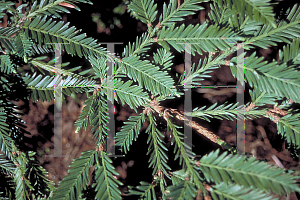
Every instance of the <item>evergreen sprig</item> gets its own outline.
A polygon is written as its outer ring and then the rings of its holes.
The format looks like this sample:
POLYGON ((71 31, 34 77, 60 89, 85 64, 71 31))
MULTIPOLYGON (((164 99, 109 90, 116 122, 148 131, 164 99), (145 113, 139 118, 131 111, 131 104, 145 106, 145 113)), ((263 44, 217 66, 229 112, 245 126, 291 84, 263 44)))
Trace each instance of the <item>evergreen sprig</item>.
POLYGON ((290 193, 290 191, 300 191, 300 189, 294 184, 291 182, 300 177, 292 176, 291 172, 285 173, 283 169, 275 166, 271 166, 266 163, 257 161, 254 157, 248 158, 245 156, 236 156, 229 154, 225 152, 219 156, 219 150, 216 151, 204 156, 200 160, 200 169, 203 173, 207 181, 211 182, 222 183, 232 183, 234 182, 247 188, 252 187, 260 189, 266 192, 271 191, 278 194, 283 194, 290 193))
POLYGON ((155 19, 158 11, 156 10, 157 6, 158 5, 153 3, 155 2, 152 0, 135 0, 131 2, 128 7, 128 11, 131 11, 131 15, 136 18, 142 21, 143 23, 148 24, 150 25, 155 19))
POLYGON ((72 200, 73 199, 77 199, 81 196, 82 192, 82 190, 86 189, 86 188, 90 181, 89 178, 89 168, 92 167, 96 158, 95 158, 97 151, 93 150, 89 151, 83 152, 81 156, 73 161, 74 162, 70 165, 71 169, 68 171, 69 173, 59 184, 58 188, 50 199, 64 199, 64 200, 68 199, 72 200))
POLYGON ((244 39, 243 38, 235 35, 231 29, 222 28, 211 26, 209 26, 206 22, 200 26, 199 24, 195 25, 190 25, 186 27, 184 24, 179 27, 175 27, 175 25, 173 25, 168 28, 163 28, 158 34, 158 43, 165 49, 169 50, 169 44, 173 47, 179 52, 183 52, 185 48, 185 43, 189 42, 190 43, 196 43, 191 46, 193 47, 191 51, 192 55, 195 55, 195 52, 202 54, 202 52, 214 52, 217 50, 223 50, 227 48, 231 47, 237 42, 244 39))
POLYGON ((134 0, 126 2, 128 11, 136 19, 147 25, 147 31, 126 45, 121 55, 116 55, 101 46, 98 42, 67 22, 62 22, 60 13, 69 13, 73 9, 81 11, 77 4, 82 3, 92 4, 91 0, 23 0, 23 4, 18 6, 14 1, 0 2, 0 18, 4 27, 0 27, 0 172, 8 184, 0 192, 1 199, 108 199, 112 200, 121 199, 123 195, 138 195, 140 199, 195 199, 210 196, 215 200, 222 199, 274 199, 271 192, 283 195, 300 191, 292 170, 288 171, 269 164, 263 161, 236 154, 232 147, 216 135, 189 119, 188 125, 204 136, 228 150, 221 154, 219 149, 198 159, 192 149, 192 144, 187 144, 181 128, 175 120, 185 121, 183 114, 172 108, 166 108, 160 105, 163 100, 180 98, 185 90, 186 83, 196 87, 201 86, 203 80, 211 77, 210 73, 224 65, 229 66, 233 76, 243 83, 242 76, 250 87, 251 102, 246 102, 244 107, 234 103, 216 103, 210 106, 196 107, 187 116, 200 118, 210 122, 210 117, 222 120, 251 119, 265 116, 276 123, 278 132, 286 141, 289 150, 300 147, 300 135, 299 110, 293 108, 292 104, 300 102, 299 66, 300 62, 300 8, 296 4, 287 10, 281 9, 281 13, 286 19, 277 17, 274 12, 273 5, 270 0, 217 0, 209 2, 205 0, 171 0, 160 7, 154 0, 134 0), (75 123, 77 135, 91 125, 91 131, 96 142, 96 149, 83 152, 79 158, 75 158, 70 167, 69 173, 59 184, 57 188, 47 179, 45 169, 38 164, 34 152, 24 150, 21 144, 25 136, 24 124, 20 119, 20 113, 12 102, 20 99, 17 94, 21 91, 22 99, 32 98, 34 102, 54 100, 54 87, 62 87, 63 98, 85 92, 87 97, 80 115, 75 123), (129 192, 121 192, 122 182, 118 180, 118 174, 104 148, 108 135, 107 125, 108 101, 129 105, 138 115, 129 117, 115 137, 116 144, 125 155, 141 133, 148 134, 148 143, 149 167, 153 169, 153 183, 142 182, 138 187, 129 186, 129 192), (63 68, 70 64, 64 62, 59 70, 55 64, 55 57, 46 62, 47 54, 55 52, 54 43, 62 43, 62 50, 71 55, 86 59, 91 65, 89 69, 76 73, 82 66, 63 68), (171 75, 175 57, 174 51, 181 53, 185 51, 193 55, 200 54, 204 57, 198 62, 192 62, 191 74, 184 74, 175 80, 171 75), (267 49, 280 43, 287 43, 279 53, 279 59, 268 62, 254 53, 247 54, 250 49, 267 49), (197 14, 204 9, 203 2, 210 4, 211 9, 205 22, 189 24, 182 23, 187 16, 197 14), (244 70, 238 70, 236 53, 238 49, 236 43, 243 43, 244 52, 244 70), (181 169, 172 169, 169 158, 173 154, 181 169), (157 125, 159 117, 166 121, 166 131, 161 131, 157 125), (107 78, 108 62, 113 63, 113 75, 107 78), (149 124, 144 133, 139 132, 147 119, 149 124), (169 145, 165 141, 166 133, 170 134, 169 145), (150 51, 156 44, 161 46, 157 49, 150 51), (191 49, 186 48, 188 43, 193 43, 191 49), (93 197, 84 195, 88 190, 93 197), (89 172, 92 168, 93 172, 91 181, 89 172), (273 110, 265 105, 274 105, 273 110), (170 146, 174 147, 173 153, 169 149, 170 146), (25 65, 33 72, 28 72, 25 65), (172 184, 166 178, 171 178, 172 184))
POLYGON ((222 6, 225 4, 227 6, 231 9, 237 10, 240 15, 240 17, 244 17, 246 13, 249 18, 259 22, 271 24, 275 29, 277 27, 275 21, 275 17, 274 19, 275 14, 273 13, 271 4, 270 0, 263 0, 258 3, 256 0, 240 0, 242 1, 234 0, 216 0, 217 3, 222 6))
POLYGON ((123 184, 113 176, 119 175, 114 169, 114 168, 111 164, 112 162, 105 152, 101 151, 99 156, 96 157, 96 161, 95 176, 96 183, 93 184, 93 186, 97 192, 95 198, 101 200, 115 200, 122 199, 120 189, 119 191, 118 186, 123 185, 123 184))
MULTIPOLYGON (((201 119, 208 120, 206 121, 210 122, 209 118, 214 118, 222 120, 223 119, 232 120, 239 119, 243 119, 244 117, 247 119, 252 119, 256 117, 259 117, 259 114, 260 113, 260 115, 264 115, 264 112, 259 112, 257 112, 254 110, 246 112, 243 108, 245 106, 241 105, 237 107, 238 103, 234 104, 227 104, 229 105, 223 104, 217 107, 217 103, 216 103, 211 106, 207 108, 204 106, 200 108, 195 108, 192 113, 192 117, 197 117, 201 119)), ((188 117, 191 113, 187 113, 188 117)))
MULTIPOLYGON (((294 66, 287 66, 287 63, 283 63, 279 65, 275 61, 268 63, 267 61, 263 61, 263 57, 257 58, 255 52, 245 59, 245 67, 244 65, 245 73, 245 77, 250 86, 253 87, 255 86, 255 90, 259 90, 262 92, 266 92, 269 94, 275 94, 280 97, 285 97, 289 99, 293 99, 295 102, 299 102, 299 98, 298 94, 300 90, 299 70, 298 72, 294 66)), ((237 67, 231 66, 231 70, 234 76, 240 80, 241 76, 237 75, 237 67)), ((231 59, 232 63, 236 63, 237 58, 235 56, 232 60, 231 59)), ((241 70, 238 71, 242 72, 241 70)))
POLYGON ((166 185, 165 176, 169 178, 168 171, 166 170, 171 170, 167 163, 168 159, 166 152, 168 151, 168 150, 165 145, 161 138, 163 136, 162 134, 156 127, 155 119, 151 113, 149 113, 148 116, 149 121, 151 125, 150 125, 146 131, 149 135, 147 142, 150 146, 148 150, 147 155, 151 153, 149 161, 149 167, 155 168, 154 169, 152 174, 153 176, 156 172, 160 179, 160 187, 163 193, 166 185))
POLYGON ((93 3, 89 0, 67 0, 69 1, 61 0, 45 0, 38 2, 39 1, 34 1, 30 9, 29 8, 27 12, 29 13, 27 16, 27 18, 31 18, 40 15, 40 16, 44 15, 47 15, 56 18, 63 18, 58 14, 63 12, 67 13, 70 13, 70 11, 64 7, 66 7, 73 8, 79 11, 80 11, 80 8, 74 3, 86 3, 91 4, 93 3))
POLYGON ((119 146, 122 151, 124 151, 125 155, 128 152, 133 141, 136 141, 140 133, 140 130, 142 126, 145 121, 145 114, 143 113, 138 114, 140 115, 134 116, 130 116, 127 122, 124 122, 124 125, 125 124, 117 134, 115 139, 116 143, 116 146, 119 146))
POLYGON ((142 185, 135 187, 129 186, 129 195, 139 195, 139 199, 155 200, 157 199, 155 193, 155 189, 154 191, 155 184, 150 184, 146 182, 143 181, 139 183, 142 185))
POLYGON ((183 21, 185 16, 192 15, 197 11, 204 9, 202 6, 197 5, 197 4, 202 2, 206 2, 208 0, 186 0, 182 5, 178 5, 178 1, 174 0, 170 0, 170 4, 169 2, 168 7, 166 3, 164 3, 163 7, 163 11, 161 15, 160 16, 159 21, 162 27, 163 26, 171 26, 175 24, 175 22, 183 21))

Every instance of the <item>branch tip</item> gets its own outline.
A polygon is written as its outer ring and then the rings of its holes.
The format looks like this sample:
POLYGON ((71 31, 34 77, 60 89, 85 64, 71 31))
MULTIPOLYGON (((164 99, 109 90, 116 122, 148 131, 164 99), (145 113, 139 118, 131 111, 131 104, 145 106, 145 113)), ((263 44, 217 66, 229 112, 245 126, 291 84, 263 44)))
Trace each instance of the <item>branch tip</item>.
POLYGON ((155 26, 158 27, 160 29, 162 27, 160 23, 160 22, 155 26))
POLYGON ((256 105, 251 102, 249 106, 247 107, 245 111, 248 112, 249 111, 255 107, 255 106, 256 105))
POLYGON ((229 66, 230 66, 230 60, 226 60, 224 65, 229 66))

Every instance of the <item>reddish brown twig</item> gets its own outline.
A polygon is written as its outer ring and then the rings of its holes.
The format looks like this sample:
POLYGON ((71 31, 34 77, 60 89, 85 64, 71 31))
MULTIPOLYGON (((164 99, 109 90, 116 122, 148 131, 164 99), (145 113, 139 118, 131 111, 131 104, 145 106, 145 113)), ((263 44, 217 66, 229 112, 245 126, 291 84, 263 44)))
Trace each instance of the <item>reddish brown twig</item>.
MULTIPOLYGON (((216 144, 218 139, 221 143, 223 140, 221 140, 219 136, 216 135, 212 132, 201 126, 195 122, 184 118, 184 115, 176 110, 177 109, 165 108, 159 105, 159 104, 155 97, 154 99, 152 96, 152 101, 150 102, 150 106, 158 113, 163 115, 163 117, 167 122, 167 118, 171 117, 169 116, 171 115, 179 120, 183 122, 186 120, 187 125, 191 127, 196 130, 196 131, 210 140, 216 144)), ((149 109, 147 107, 144 111, 144 113, 150 112, 149 111, 149 109)))
POLYGON ((278 114, 283 115, 283 116, 287 115, 287 111, 282 110, 274 105, 274 108, 272 109, 270 109, 270 111, 275 113, 278 114))
POLYGON ((255 107, 255 106, 256 105, 251 102, 249 106, 247 107, 245 111, 248 112, 249 111, 255 107))

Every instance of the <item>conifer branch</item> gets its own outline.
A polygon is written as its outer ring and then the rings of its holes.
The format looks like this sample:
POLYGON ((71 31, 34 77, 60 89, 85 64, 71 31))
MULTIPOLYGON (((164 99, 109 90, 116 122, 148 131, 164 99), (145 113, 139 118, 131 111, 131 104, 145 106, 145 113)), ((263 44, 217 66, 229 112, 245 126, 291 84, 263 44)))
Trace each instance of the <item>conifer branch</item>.
POLYGON ((291 172, 285 173, 284 170, 275 166, 270 167, 270 165, 266 163, 256 161, 254 157, 248 158, 243 155, 236 156, 231 154, 227 155, 227 151, 218 157, 219 149, 218 150, 202 157, 200 160, 200 168, 207 180, 210 182, 213 180, 216 184, 223 182, 226 184, 230 184, 233 180, 237 184, 242 185, 248 188, 252 186, 260 189, 266 192, 272 191, 277 194, 286 194, 293 190, 300 191, 300 189, 295 183, 295 181, 298 177, 292 175, 291 172), (242 174, 247 175, 243 176, 242 174))
MULTIPOLYGON (((27 63, 29 63, 33 65, 41 68, 49 72, 61 74, 63 76, 71 76, 76 78, 79 79, 84 80, 82 79, 87 79, 87 78, 77 74, 71 72, 70 70, 58 69, 54 66, 48 63, 47 64, 38 60, 34 59, 32 59, 32 60, 27 63)), ((67 65, 62 65, 62 67, 66 66, 67 65)))
POLYGON ((245 46, 253 45, 259 47, 264 48, 264 49, 272 45, 276 45, 277 44, 272 41, 281 42, 285 42, 289 44, 294 37, 299 37, 300 29, 299 30, 300 17, 299 12, 300 14, 300 10, 299 6, 295 5, 294 5, 292 9, 288 9, 286 12, 287 16, 287 18, 283 20, 278 24, 277 23, 277 28, 273 27, 270 25, 266 25, 262 26, 260 30, 255 33, 254 37, 252 37, 248 39, 244 42, 245 46))
POLYGON ((154 188, 156 185, 156 181, 152 181, 154 182, 150 184, 146 182, 142 181, 139 183, 142 185, 135 187, 129 186, 129 195, 137 195, 141 196, 138 198, 143 199, 143 198, 150 199, 156 199, 155 191, 154 188))
POLYGON ((144 23, 148 25, 148 27, 151 27, 153 25, 151 24, 155 19, 158 11, 156 10, 157 6, 158 5, 153 3, 155 2, 152 0, 134 0, 129 4, 128 9, 130 12, 131 10, 131 15, 140 20, 144 23))
POLYGON ((54 192, 54 196, 50 199, 62 199, 66 200, 69 199, 71 200, 76 199, 80 197, 83 189, 87 189, 86 188, 90 181, 89 180, 88 172, 90 167, 93 165, 97 151, 93 150, 89 151, 83 152, 80 158, 76 158, 70 166, 71 168, 68 175, 61 181, 60 181, 58 189, 54 192))
POLYGON ((270 24, 275 28, 277 27, 275 21, 275 17, 274 19, 275 14, 273 13, 271 5, 270 0, 262 0, 259 4, 254 0, 243 0, 239 1, 219 0, 215 0, 219 5, 223 5, 224 4, 230 8, 236 10, 240 13, 241 13, 241 17, 244 17, 247 12, 247 16, 248 16, 252 19, 259 22, 270 24))
POLYGON ((144 113, 140 113, 138 116, 130 116, 128 120, 128 122, 124 122, 124 124, 126 125, 122 126, 121 132, 120 130, 116 135, 116 138, 115 143, 116 141, 116 146, 119 146, 122 151, 126 154, 129 150, 130 145, 132 145, 133 140, 136 141, 140 133, 140 130, 145 120, 145 114, 147 114, 147 112, 142 112, 144 113))
POLYGON ((178 2, 175 0, 171 0, 168 6, 164 3, 163 8, 163 12, 159 19, 159 22, 160 26, 169 26, 175 24, 174 22, 182 21, 184 16, 186 16, 194 14, 195 12, 196 11, 204 9, 202 6, 196 5, 198 3, 205 2, 208 0, 200 0, 202 1, 196 0, 185 0, 183 4, 178 4, 178 7, 177 4, 178 2))
POLYGON ((26 21, 22 28, 25 32, 26 36, 35 40, 36 41, 47 43, 54 43, 57 41, 62 41, 67 44, 62 44, 62 49, 68 51, 66 52, 72 55, 77 55, 80 57, 84 56, 87 57, 91 56, 107 58, 112 61, 118 58, 106 52, 104 48, 100 47, 96 40, 91 38, 87 38, 85 33, 78 35, 81 30, 76 30, 75 26, 68 28, 69 23, 65 24, 61 21, 57 23, 51 19, 46 22, 47 16, 43 17, 37 16, 32 22, 29 20, 26 21))
POLYGON ((197 167, 191 163, 194 155, 195 154, 191 151, 191 147, 190 147, 182 142, 183 137, 181 133, 177 130, 177 127, 173 124, 169 118, 167 120, 167 124, 170 129, 173 136, 173 140, 175 143, 174 153, 176 154, 175 161, 179 156, 179 162, 183 169, 184 170, 188 172, 188 175, 187 180, 192 180, 192 182, 194 182, 198 189, 203 190, 203 185, 202 180, 200 176, 197 171, 197 167))
POLYGON ((62 18, 61 17, 57 12, 63 12, 70 13, 68 10, 63 7, 63 6, 67 4, 67 3, 64 4, 64 2, 67 2, 71 6, 77 10, 80 11, 79 7, 73 4, 78 2, 83 3, 87 3, 91 4, 93 3, 89 0, 68 0, 70 1, 62 0, 44 0, 43 2, 42 0, 39 6, 36 4, 39 2, 35 1, 34 1, 33 5, 32 5, 29 13, 27 16, 28 19, 30 19, 38 15, 44 14, 52 16, 50 15, 52 15, 58 18, 62 18))
POLYGON ((163 116, 163 118, 167 121, 169 121, 169 116, 171 116, 171 115, 182 122, 186 121, 186 124, 196 130, 197 132, 205 137, 211 141, 215 143, 220 145, 225 148, 233 151, 234 148, 212 132, 201 126, 195 122, 193 121, 189 121, 188 119, 184 118, 184 115, 176 110, 176 109, 165 108, 161 106, 159 106, 158 102, 155 98, 151 101, 150 105, 156 112, 163 116))
POLYGON ((149 137, 147 143, 152 146, 148 149, 147 156, 150 152, 151 154, 149 161, 149 167, 153 167, 154 169, 152 175, 157 174, 158 174, 159 178, 160 186, 162 192, 164 192, 166 184, 165 177, 169 178, 167 170, 171 170, 167 163, 168 158, 165 152, 169 150, 165 147, 165 143, 161 140, 162 135, 163 136, 161 132, 156 128, 154 119, 151 113, 151 112, 147 114, 150 124, 149 128, 146 131, 146 133, 150 132, 149 137))
POLYGON ((115 178, 114 176, 119 175, 114 169, 115 168, 111 165, 112 161, 110 159, 103 150, 103 146, 101 149, 98 149, 99 153, 99 157, 98 154, 96 158, 95 179, 96 181, 97 182, 92 185, 95 189, 96 193, 97 191, 95 198, 98 199, 105 200, 103 199, 112 200, 120 200, 122 199, 121 195, 121 191, 117 187, 124 184, 115 178))
MULTIPOLYGON (((130 187, 130 194, 149 199, 157 199, 155 187, 159 184, 163 199, 234 199, 271 199, 266 193, 273 192, 280 194, 286 194, 300 190, 296 183, 297 176, 276 167, 271 167, 267 163, 243 156, 236 156, 237 150, 228 144, 215 134, 192 120, 186 120, 185 115, 210 121, 209 118, 226 119, 230 120, 260 117, 264 116, 276 123, 278 131, 286 140, 289 148, 300 147, 300 136, 299 110, 294 110, 291 104, 299 101, 300 86, 298 68, 300 57, 299 39, 300 33, 300 7, 295 5, 282 14, 288 16, 283 20, 275 19, 270 0, 263 0, 257 5, 254 0, 216 0, 211 3, 210 19, 201 24, 187 25, 177 25, 186 17, 204 9, 199 4, 207 0, 170 0, 168 4, 164 3, 161 14, 154 0, 134 0, 129 2, 128 9, 132 16, 146 24, 148 28, 146 32, 125 47, 121 58, 101 47, 97 40, 87 36, 75 27, 69 27, 69 23, 57 20, 61 18, 60 13, 68 13, 73 9, 80 10, 76 3, 87 3, 91 4, 91 0, 23 0, 26 4, 22 4, 15 8, 13 2, 0 3, 0 17, 3 21, 0 31, 0 89, 0 141, 1 151, 5 154, 0 154, 0 171, 4 173, 4 178, 13 178, 15 185, 11 184, 4 188, 13 191, 17 200, 49 198, 49 193, 55 193, 50 199, 83 199, 90 182, 88 174, 90 167, 94 166, 93 183, 89 188, 95 199, 122 199, 122 194, 119 188, 122 184, 117 178, 117 173, 110 159, 104 151, 107 137, 108 108, 107 101, 120 101, 123 106, 126 102, 136 112, 139 107, 144 106, 144 111, 137 116, 131 116, 116 137, 117 146, 127 153, 131 144, 138 138, 147 116, 150 123, 146 131, 148 138, 149 167, 153 167, 153 180, 151 184, 144 182, 135 188, 130 187), (33 101, 54 99, 54 84, 63 87, 62 92, 67 96, 81 92, 94 92, 88 98, 76 124, 76 132, 90 125, 96 144, 95 150, 85 152, 71 164, 70 172, 60 183, 56 190, 45 176, 45 171, 36 161, 31 152, 21 152, 14 138, 20 135, 14 126, 18 126, 15 113, 11 112, 8 98, 15 83, 9 77, 20 77, 20 83, 31 90, 33 101), (254 89, 250 91, 251 101, 244 106, 237 107, 238 103, 206 106, 186 113, 159 105, 159 101, 182 96, 181 90, 187 82, 198 87, 205 78, 210 78, 209 73, 223 65, 229 66, 233 75, 241 81, 236 67, 237 57, 227 60, 229 55, 234 53, 244 41, 244 50, 257 47, 265 49, 280 42, 288 43, 279 54, 279 60, 268 63, 252 54, 245 59, 245 80, 254 89), (172 59, 171 46, 179 53, 185 51, 184 43, 194 43, 191 54, 208 52, 208 56, 196 66, 192 65, 191 74, 183 74, 176 85, 169 73, 173 64, 172 59), (180 132, 175 122, 184 123, 206 138, 232 152, 219 155, 219 150, 210 153, 197 160, 190 144, 184 143, 184 134, 180 132), (39 57, 35 56, 55 51, 50 43, 62 43, 62 50, 69 54, 88 59, 93 67, 78 74, 73 73, 81 67, 73 67, 68 70, 54 68, 54 60, 44 64, 45 56, 39 57), (175 160, 179 158, 181 170, 171 172, 172 168, 168 164, 167 149, 163 140, 164 136, 156 125, 156 116, 153 111, 165 120, 172 139, 171 143, 174 147, 175 160), (43 75, 26 73, 22 74, 24 62, 36 66, 43 75), (148 51, 155 42, 162 46, 153 54, 153 60, 147 60, 148 51), (115 63, 114 78, 107 78, 107 61, 115 63), (171 177, 172 185, 168 187, 164 177, 171 177), (53 77, 53 72, 61 75, 65 80, 59 82, 60 76, 53 77), (258 108, 267 104, 274 105, 274 108, 258 108), (46 76, 43 70, 49 71, 51 76, 46 76), (124 76, 133 79, 124 81, 124 76)), ((279 159, 295 164, 292 158, 287 157, 274 150, 262 127, 258 126, 265 143, 264 147, 278 166, 283 167, 279 159)), ((14 195, 1 193, 1 198, 11 197, 14 195)))

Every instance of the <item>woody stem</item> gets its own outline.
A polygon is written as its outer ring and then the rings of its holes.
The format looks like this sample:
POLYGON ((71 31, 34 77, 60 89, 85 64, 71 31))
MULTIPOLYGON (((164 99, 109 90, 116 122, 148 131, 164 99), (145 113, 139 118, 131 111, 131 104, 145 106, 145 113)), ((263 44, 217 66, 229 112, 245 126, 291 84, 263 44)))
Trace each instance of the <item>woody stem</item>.
POLYGON ((171 113, 174 117, 183 122, 186 122, 187 125, 191 127, 199 133, 207 138, 211 141, 219 145, 228 150, 233 151, 235 150, 235 148, 223 140, 218 136, 212 132, 201 126, 195 122, 193 121, 191 121, 183 117, 185 116, 181 114, 181 113, 174 109, 166 108, 162 107, 157 104, 151 106, 158 114, 163 114, 164 117, 163 117, 166 121, 169 116, 169 115, 165 113, 171 113))

